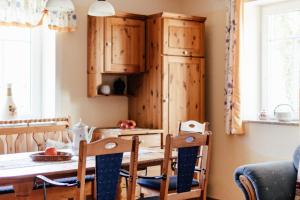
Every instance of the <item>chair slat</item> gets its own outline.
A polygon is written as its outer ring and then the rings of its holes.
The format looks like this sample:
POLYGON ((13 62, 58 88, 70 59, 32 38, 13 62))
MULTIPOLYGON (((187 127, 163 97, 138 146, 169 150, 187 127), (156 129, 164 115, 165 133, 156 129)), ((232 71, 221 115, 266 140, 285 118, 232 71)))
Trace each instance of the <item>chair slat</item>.
POLYGON ((132 147, 132 140, 128 140, 120 138, 104 138, 106 139, 96 141, 91 143, 87 146, 87 156, 93 156, 101 154, 102 155, 116 153, 130 152, 132 147), (115 146, 113 149, 112 147, 115 145, 115 146))
POLYGON ((203 134, 204 135, 196 133, 195 133, 191 133, 189 134, 185 134, 179 135, 173 138, 172 141, 172 148, 181 148, 186 147, 199 146, 206 145, 207 137, 209 135, 203 134))
POLYGON ((179 128, 180 131, 189 132, 193 132, 204 133, 207 128, 207 123, 200 123, 196 121, 192 120, 184 122, 182 122, 180 123, 179 128))

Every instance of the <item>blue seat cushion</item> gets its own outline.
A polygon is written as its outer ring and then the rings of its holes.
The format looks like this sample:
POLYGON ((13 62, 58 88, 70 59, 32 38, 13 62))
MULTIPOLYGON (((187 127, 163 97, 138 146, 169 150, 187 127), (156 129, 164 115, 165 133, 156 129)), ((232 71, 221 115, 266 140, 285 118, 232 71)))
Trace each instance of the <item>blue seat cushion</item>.
POLYGON ((15 193, 14 192, 13 186, 1 186, 0 189, 0 195, 3 194, 15 193))
MULTIPOLYGON (((69 177, 65 178, 55 179, 54 181, 62 183, 67 183, 72 184, 77 182, 77 177, 69 177)), ((87 182, 95 181, 94 180, 94 175, 86 175, 85 180, 87 182)), ((46 187, 54 187, 56 186, 52 185, 46 183, 46 187)), ((37 188, 34 189, 40 189, 44 187, 40 184, 40 186, 39 184, 37 188)))
MULTIPOLYGON (((137 182, 140 186, 154 190, 160 190, 161 179, 142 179, 142 178, 137 181, 137 182)), ((176 190, 177 186, 177 176, 171 176, 169 182, 169 190, 176 190)), ((192 184, 192 186, 198 186, 199 184, 199 182, 197 180, 193 179, 192 184)))

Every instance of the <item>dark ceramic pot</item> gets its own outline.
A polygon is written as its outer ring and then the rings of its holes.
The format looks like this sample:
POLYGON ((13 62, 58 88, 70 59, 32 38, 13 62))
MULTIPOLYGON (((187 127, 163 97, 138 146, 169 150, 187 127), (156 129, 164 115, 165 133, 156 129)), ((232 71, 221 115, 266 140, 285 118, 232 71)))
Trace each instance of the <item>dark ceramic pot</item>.
POLYGON ((124 81, 120 78, 116 80, 113 85, 114 91, 115 94, 122 95, 124 94, 125 88, 126 86, 124 81))

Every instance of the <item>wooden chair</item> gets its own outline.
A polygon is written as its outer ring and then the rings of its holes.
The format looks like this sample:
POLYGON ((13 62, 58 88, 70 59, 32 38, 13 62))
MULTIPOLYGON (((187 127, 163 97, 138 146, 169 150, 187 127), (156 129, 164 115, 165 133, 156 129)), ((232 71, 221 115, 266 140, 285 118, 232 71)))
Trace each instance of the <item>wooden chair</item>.
POLYGON ((54 181, 50 180, 43 176, 37 176, 37 180, 38 179, 42 180, 44 186, 45 196, 46 199, 46 184, 57 186, 70 187, 78 186, 77 194, 75 199, 84 200, 86 195, 85 194, 86 165, 86 160, 88 156, 95 156, 95 164, 96 162, 95 171, 95 186, 94 199, 101 200, 115 200, 117 193, 120 173, 123 155, 124 152, 130 152, 130 162, 128 179, 129 181, 127 192, 127 200, 135 200, 135 189, 137 172, 138 150, 139 144, 138 137, 133 137, 132 141, 119 138, 108 138, 100 140, 87 144, 86 141, 81 141, 80 146, 77 178, 77 182, 72 184, 68 183, 58 183, 54 181))
MULTIPOLYGON (((207 194, 206 194, 208 183, 208 176, 210 156, 211 147, 210 149, 211 143, 211 137, 209 137, 209 142, 208 140, 207 145, 203 146, 199 149, 199 153, 197 163, 197 167, 195 168, 196 174, 196 178, 202 186, 203 189, 202 194, 203 199, 206 199, 207 194)), ((208 128, 209 123, 207 122, 202 123, 192 120, 188 121, 182 122, 179 123, 179 128, 178 135, 189 133, 193 133, 204 134, 209 133, 208 128)))
POLYGON ((142 200, 150 199, 154 200, 159 199, 163 200, 172 199, 176 200, 198 198, 203 195, 203 185, 196 180, 193 179, 194 173, 195 168, 199 150, 203 146, 208 145, 210 135, 206 134, 190 133, 182 134, 177 136, 167 135, 165 149, 165 155, 163 164, 162 175, 154 177, 143 177, 139 176, 138 183, 141 187, 153 190, 153 191, 158 190, 160 191, 160 197, 153 197, 139 198, 142 200), (178 151, 178 164, 177 175, 172 176, 172 162, 173 158, 172 153, 176 148, 178 151))

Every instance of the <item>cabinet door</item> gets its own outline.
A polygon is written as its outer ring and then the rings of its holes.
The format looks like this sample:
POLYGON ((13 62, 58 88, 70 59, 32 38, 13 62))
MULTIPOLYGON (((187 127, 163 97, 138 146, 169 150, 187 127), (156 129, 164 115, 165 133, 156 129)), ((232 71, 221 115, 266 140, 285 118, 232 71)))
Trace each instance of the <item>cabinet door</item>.
POLYGON ((145 23, 143 20, 139 20, 124 18, 110 17, 105 19, 105 63, 104 72, 109 73, 136 73, 144 71, 145 61, 145 23))
POLYGON ((195 120, 202 122, 204 121, 204 63, 204 59, 200 58, 178 57, 166 56, 164 59, 164 67, 168 75, 166 80, 164 80, 164 86, 168 85, 168 96, 167 107, 164 113, 168 112, 168 120, 167 122, 168 132, 172 134, 177 134, 178 132, 179 121, 195 120))
POLYGON ((164 19, 163 28, 164 26, 163 41, 164 41, 163 48, 163 53, 166 55, 191 56, 196 57, 204 57, 204 23, 192 21, 183 20, 169 19, 164 19))

